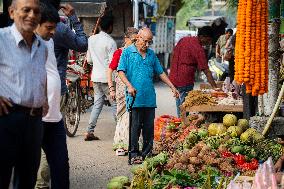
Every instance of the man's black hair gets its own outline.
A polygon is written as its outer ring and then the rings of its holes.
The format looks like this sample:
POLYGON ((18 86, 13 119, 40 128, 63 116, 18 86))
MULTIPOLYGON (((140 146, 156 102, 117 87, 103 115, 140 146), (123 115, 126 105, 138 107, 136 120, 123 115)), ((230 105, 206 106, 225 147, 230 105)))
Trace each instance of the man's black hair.
POLYGON ((213 38, 214 36, 212 27, 208 26, 204 26, 204 27, 198 29, 198 36, 210 37, 213 38))
POLYGON ((57 10, 50 4, 46 2, 40 2, 40 6, 41 16, 40 24, 47 22, 57 23, 60 22, 60 18, 57 10))
POLYGON ((52 5, 55 9, 59 10, 60 8, 60 6, 61 0, 40 0, 40 2, 41 2, 52 5))
POLYGON ((107 15, 109 16, 104 16, 101 18, 100 27, 103 31, 107 31, 112 25, 113 27, 113 16, 107 15))
POLYGON ((231 29, 227 29, 225 33, 231 33, 229 34, 233 35, 233 30, 231 29))

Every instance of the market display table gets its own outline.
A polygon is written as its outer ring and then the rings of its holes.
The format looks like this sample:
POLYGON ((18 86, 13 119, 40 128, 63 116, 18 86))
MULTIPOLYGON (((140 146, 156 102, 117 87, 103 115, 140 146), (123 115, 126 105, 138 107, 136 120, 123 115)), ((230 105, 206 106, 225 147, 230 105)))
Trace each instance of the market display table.
POLYGON ((181 117, 183 122, 187 125, 188 125, 187 112, 193 112, 208 113, 221 112, 232 113, 239 112, 243 112, 243 105, 201 105, 197 106, 194 106, 185 108, 181 106, 181 117))

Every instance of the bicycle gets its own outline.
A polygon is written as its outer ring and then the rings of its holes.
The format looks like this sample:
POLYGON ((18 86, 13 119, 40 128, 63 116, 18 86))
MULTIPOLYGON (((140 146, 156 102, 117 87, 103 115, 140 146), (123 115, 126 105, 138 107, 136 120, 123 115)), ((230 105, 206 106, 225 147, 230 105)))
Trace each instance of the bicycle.
POLYGON ((77 131, 79 125, 81 113, 86 113, 87 109, 89 109, 93 104, 93 88, 92 84, 90 80, 90 75, 91 67, 85 59, 85 54, 80 52, 78 56, 75 56, 75 52, 71 50, 71 58, 69 61, 68 68, 66 74, 66 82, 68 90, 67 96, 64 102, 63 114, 64 118, 64 128, 65 126, 67 136, 74 137, 77 131))

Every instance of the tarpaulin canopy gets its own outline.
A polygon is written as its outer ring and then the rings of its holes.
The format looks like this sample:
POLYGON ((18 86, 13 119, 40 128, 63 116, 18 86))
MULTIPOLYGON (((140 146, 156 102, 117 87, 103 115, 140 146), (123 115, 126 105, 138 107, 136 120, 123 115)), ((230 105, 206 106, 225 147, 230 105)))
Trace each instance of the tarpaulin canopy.
POLYGON ((224 21, 226 24, 225 17, 219 16, 204 16, 202 17, 193 17, 189 20, 187 24, 188 24, 189 27, 202 28, 200 27, 208 26, 212 26, 213 24, 217 26, 221 25, 224 21))
POLYGON ((99 17, 103 12, 106 6, 107 6, 106 1, 107 0, 62 0, 62 2, 67 2, 69 3, 75 8, 77 16, 80 17, 99 17))

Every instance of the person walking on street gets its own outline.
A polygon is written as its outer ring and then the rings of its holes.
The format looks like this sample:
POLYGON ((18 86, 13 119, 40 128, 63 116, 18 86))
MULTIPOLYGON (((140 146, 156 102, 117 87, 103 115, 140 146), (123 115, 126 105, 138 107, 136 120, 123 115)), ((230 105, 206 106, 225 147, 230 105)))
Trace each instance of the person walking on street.
POLYGON ((165 74, 159 61, 153 50, 149 49, 149 47, 152 43, 153 35, 149 28, 142 28, 139 32, 135 43, 124 50, 121 56, 118 68, 119 75, 124 84, 127 86, 127 99, 135 96, 132 113, 131 133, 131 142, 130 151, 131 163, 137 164, 142 163, 142 161, 146 156, 151 155, 153 146, 154 132, 154 123, 156 103, 156 96, 154 86, 154 74, 159 75, 160 79, 170 87, 175 97, 180 96, 177 90, 165 74), (142 152, 139 151, 138 140, 142 130, 143 143, 142 152))
POLYGON ((117 107, 117 122, 113 146, 114 149, 117 150, 118 154, 124 155, 128 148, 129 126, 129 115, 127 111, 126 112, 125 93, 125 85, 121 80, 116 73, 115 82, 116 80, 116 88, 114 87, 113 82, 112 75, 113 77, 113 72, 117 69, 122 51, 129 46, 136 40, 136 36, 138 33, 138 29, 132 27, 128 27, 124 38, 124 46, 121 48, 117 49, 114 53, 113 58, 109 66, 108 71, 108 84, 110 91, 110 95, 111 99, 116 101, 117 107))
POLYGON ((33 33, 38 26, 40 19, 39 0, 13 0, 9 10, 9 14, 14 23, 12 26, 0 29, 0 100, 0 149, 1 153, 0 160, 0 189, 9 189, 10 181, 13 169, 13 189, 33 189, 36 182, 37 172, 40 161, 42 134, 42 116, 46 114, 47 110, 46 81, 46 70, 45 65, 47 58, 47 49, 42 39, 33 33))
MULTIPOLYGON (((113 54, 117 48, 116 42, 113 39, 109 34, 111 34, 113 30, 113 18, 110 16, 102 16, 100 24, 100 30, 101 30, 98 34, 90 36, 88 40, 89 44, 87 56, 87 61, 93 63, 93 67, 92 71, 91 80, 93 81, 94 97, 94 103, 92 111, 90 116, 89 123, 85 137, 85 141, 98 140, 99 138, 94 135, 94 130, 96 126, 98 118, 104 105, 104 101, 105 97, 109 97, 109 90, 107 78, 107 70, 113 56, 113 54)), ((114 116, 116 120, 115 114, 116 110, 116 105, 114 101, 111 101, 111 104, 113 111, 114 116)))
POLYGON ((185 37, 180 40, 174 48, 171 62, 170 73, 169 77, 171 81, 177 89, 181 95, 176 99, 177 113, 178 117, 180 117, 180 106, 184 101, 189 91, 193 90, 194 84, 194 80, 196 68, 200 71, 204 72, 209 82, 213 88, 218 88, 212 76, 212 74, 209 68, 204 48, 202 47, 211 44, 212 40, 212 28, 208 26, 198 29, 198 37, 185 37))
POLYGON ((41 13, 41 18, 40 23, 37 27, 36 32, 41 38, 45 40, 45 43, 48 48, 48 54, 46 66, 47 74, 47 90, 49 110, 47 114, 43 119, 43 128, 44 132, 42 144, 42 147, 45 153, 42 154, 40 168, 38 172, 38 179, 36 185, 37 189, 49 188, 49 175, 48 164, 50 168, 51 186, 52 189, 69 189, 69 171, 68 154, 66 140, 66 134, 62 117, 60 110, 61 87, 61 83, 54 51, 54 46, 52 38, 54 36, 56 25, 60 20, 59 15, 56 9, 49 4, 41 3, 40 7, 41 13))

